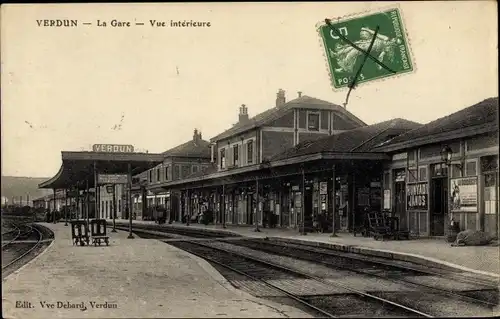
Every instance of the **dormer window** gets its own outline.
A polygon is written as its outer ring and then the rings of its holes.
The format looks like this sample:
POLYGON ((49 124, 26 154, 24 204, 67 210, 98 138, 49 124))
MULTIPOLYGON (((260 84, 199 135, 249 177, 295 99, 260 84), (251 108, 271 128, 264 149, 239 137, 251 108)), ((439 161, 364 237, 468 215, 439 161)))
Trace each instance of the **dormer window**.
POLYGON ((320 115, 317 113, 308 113, 307 119, 308 125, 307 123, 308 130, 313 131, 319 131, 320 125, 320 115))

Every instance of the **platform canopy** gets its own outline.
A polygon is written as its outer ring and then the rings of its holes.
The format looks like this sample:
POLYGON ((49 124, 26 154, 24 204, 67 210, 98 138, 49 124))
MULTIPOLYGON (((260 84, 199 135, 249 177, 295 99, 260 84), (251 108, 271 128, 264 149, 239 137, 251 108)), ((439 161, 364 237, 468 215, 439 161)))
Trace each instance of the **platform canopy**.
POLYGON ((144 153, 117 153, 95 152, 62 152, 62 163, 61 167, 56 175, 43 183, 39 184, 39 188, 52 189, 67 189, 74 188, 85 189, 88 185, 89 189, 94 187, 94 166, 98 174, 128 174, 128 165, 130 162, 132 175, 138 174, 155 166, 163 162, 164 155, 160 154, 144 153))

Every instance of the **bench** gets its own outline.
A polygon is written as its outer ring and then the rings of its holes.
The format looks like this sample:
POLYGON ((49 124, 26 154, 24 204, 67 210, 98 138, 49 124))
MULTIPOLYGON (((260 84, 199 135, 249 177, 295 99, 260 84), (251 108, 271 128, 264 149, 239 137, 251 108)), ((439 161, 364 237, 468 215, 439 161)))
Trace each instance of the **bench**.
POLYGON ((89 233, 87 224, 85 220, 73 220, 75 221, 71 221, 72 237, 72 241, 73 245, 77 245, 84 246, 85 244, 89 245, 89 233))
POLYGON ((95 246, 99 245, 99 247, 103 241, 108 247, 109 243, 109 238, 106 233, 106 220, 104 219, 93 219, 95 220, 91 220, 91 230, 92 242, 95 246))

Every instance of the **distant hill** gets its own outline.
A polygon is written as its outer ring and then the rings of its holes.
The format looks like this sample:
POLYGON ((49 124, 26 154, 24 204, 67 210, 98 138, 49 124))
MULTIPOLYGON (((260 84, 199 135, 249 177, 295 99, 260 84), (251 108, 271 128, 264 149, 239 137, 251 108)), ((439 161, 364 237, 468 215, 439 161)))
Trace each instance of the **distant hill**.
POLYGON ((38 184, 39 184, 49 179, 49 178, 18 177, 12 176, 1 176, 1 194, 2 198, 7 198, 10 204, 12 204, 12 198, 15 198, 16 204, 20 199, 21 195, 24 204, 26 200, 28 194, 30 202, 34 199, 53 193, 48 189, 38 189, 38 184))

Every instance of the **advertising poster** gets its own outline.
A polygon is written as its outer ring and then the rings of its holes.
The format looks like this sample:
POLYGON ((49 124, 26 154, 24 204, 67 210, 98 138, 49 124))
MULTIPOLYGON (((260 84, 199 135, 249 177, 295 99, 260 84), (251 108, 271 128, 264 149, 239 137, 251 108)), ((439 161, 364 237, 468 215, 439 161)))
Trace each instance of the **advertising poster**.
POLYGON ((384 191, 384 209, 391 209, 391 190, 387 189, 385 190, 384 191))
POLYGON ((427 182, 423 183, 407 184, 407 210, 427 210, 428 204, 428 186, 427 182))
POLYGON ((473 212, 477 211, 478 200, 478 196, 477 183, 478 185, 477 177, 466 177, 462 178, 454 178, 450 180, 451 211, 456 212, 473 212))
POLYGON ((327 182, 322 182, 319 184, 320 194, 322 195, 327 194, 327 182))

